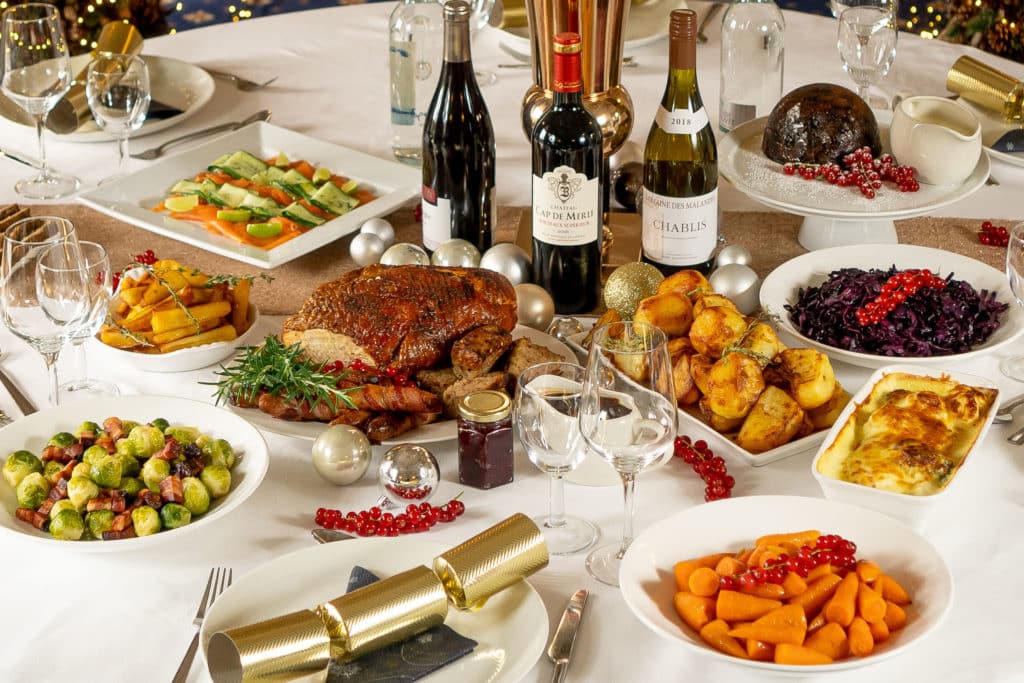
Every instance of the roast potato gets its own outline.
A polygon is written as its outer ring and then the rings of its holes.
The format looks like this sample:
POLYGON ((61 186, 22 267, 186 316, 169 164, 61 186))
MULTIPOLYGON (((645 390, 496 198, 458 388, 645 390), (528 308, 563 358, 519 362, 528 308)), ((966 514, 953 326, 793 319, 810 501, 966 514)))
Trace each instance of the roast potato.
POLYGON ((740 352, 730 352, 712 366, 708 378, 708 389, 706 393, 709 408, 723 418, 736 419, 745 417, 749 412, 765 388, 761 367, 758 361, 748 354, 740 352))
POLYGON ((707 308, 694 318, 689 335, 695 350, 714 359, 720 358, 725 348, 734 345, 740 338, 747 328, 747 322, 741 314, 733 309, 725 307, 707 308))
POLYGON ((667 291, 641 300, 634 315, 634 323, 645 323, 658 327, 669 337, 679 337, 687 334, 693 321, 693 310, 691 302, 684 293, 673 291, 667 291))
POLYGON ((744 422, 744 418, 738 418, 732 419, 723 417, 714 412, 711 408, 708 396, 702 396, 697 403, 700 417, 706 424, 719 433, 728 433, 735 432, 744 422))
POLYGON ((738 345, 740 348, 747 349, 756 354, 763 368, 768 366, 779 353, 786 348, 772 328, 763 322, 753 322, 743 334, 738 345))
POLYGON ((712 288, 708 280, 698 270, 684 269, 670 275, 663 280, 656 289, 656 294, 673 291, 692 298, 699 292, 713 292, 712 288))
POLYGON ((673 381, 677 403, 681 405, 685 405, 693 402, 691 394, 696 387, 690 372, 690 357, 692 353, 681 352, 672 361, 672 373, 673 381))
POLYGON ((804 411, 791 396, 777 387, 768 386, 757 400, 741 426, 736 438, 737 444, 751 453, 761 453, 789 442, 799 431, 804 422, 804 411))
POLYGON ((683 336, 669 339, 667 345, 670 357, 673 363, 683 354, 691 355, 695 353, 691 342, 688 337, 683 336))
POLYGON ((826 403, 834 392, 836 380, 832 366, 827 356, 816 350, 808 348, 798 348, 783 350, 778 356, 780 368, 790 382, 790 394, 803 409, 808 410, 816 408, 826 403))
POLYGON ((710 371, 715 361, 707 356, 702 354, 694 354, 690 359, 690 374, 693 379, 696 386, 702 394, 707 394, 709 387, 710 371))
POLYGON ((726 296, 713 293, 701 292, 693 297, 694 315, 695 317, 708 308, 723 307, 739 312, 734 302, 726 296))
POLYGON ((832 396, 825 403, 818 407, 808 411, 808 416, 814 430, 818 430, 830 428, 838 418, 843 409, 849 401, 852 396, 836 381, 832 396))
POLYGON ((608 323, 621 322, 622 320, 621 314, 615 309, 608 309, 597 319, 584 338, 582 344, 583 348, 589 348, 591 343, 594 331, 601 326, 608 323))

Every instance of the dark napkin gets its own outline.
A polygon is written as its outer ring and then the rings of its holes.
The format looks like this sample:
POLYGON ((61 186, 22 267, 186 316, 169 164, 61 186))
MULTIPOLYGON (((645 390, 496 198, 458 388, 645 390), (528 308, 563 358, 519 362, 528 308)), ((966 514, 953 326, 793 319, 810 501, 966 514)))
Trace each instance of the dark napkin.
POLYGON ((147 113, 146 118, 152 120, 158 120, 167 119, 184 113, 181 109, 157 100, 151 100, 147 113))
MULTIPOLYGON (((419 679, 471 652, 478 643, 462 636, 446 625, 442 624, 421 633, 407 640, 368 654, 352 662, 340 664, 333 660, 329 664, 327 679, 328 683, 405 683, 419 679)), ((351 572, 346 593, 377 582, 379 577, 359 566, 354 566, 351 572)))

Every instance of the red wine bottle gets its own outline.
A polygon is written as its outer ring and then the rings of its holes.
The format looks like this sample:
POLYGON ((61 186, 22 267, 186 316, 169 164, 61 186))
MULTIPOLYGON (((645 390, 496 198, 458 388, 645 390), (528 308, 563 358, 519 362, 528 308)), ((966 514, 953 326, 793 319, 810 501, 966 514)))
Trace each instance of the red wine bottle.
POLYGON ((600 245, 602 221, 602 201, 605 185, 601 127, 583 105, 579 34, 568 32, 558 34, 554 40, 553 106, 536 122, 532 136, 532 259, 533 281, 543 287, 552 295, 557 313, 567 314, 591 311, 598 306, 600 286, 600 245))
POLYGON ((475 78, 470 53, 470 5, 463 0, 450 0, 444 6, 444 60, 438 85, 427 113, 424 129, 422 163, 422 212, 424 245, 430 252, 449 239, 461 238, 471 242, 482 252, 491 247, 493 218, 496 208, 494 200, 495 174, 495 139, 489 115, 475 78))

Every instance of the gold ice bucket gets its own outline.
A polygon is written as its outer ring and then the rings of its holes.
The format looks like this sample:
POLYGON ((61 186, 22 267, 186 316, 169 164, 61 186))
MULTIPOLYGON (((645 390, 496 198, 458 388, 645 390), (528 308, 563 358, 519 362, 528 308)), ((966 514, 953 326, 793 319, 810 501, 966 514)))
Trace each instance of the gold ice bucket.
POLYGON ((553 94, 550 85, 554 79, 553 39, 556 34, 567 31, 577 31, 581 36, 582 45, 583 99, 585 107, 594 115, 602 130, 605 157, 615 152, 629 136, 633 121, 633 106, 630 96, 621 83, 624 32, 631 0, 525 0, 530 36, 534 83, 526 92, 522 107, 522 121, 525 134, 529 139, 538 118, 552 106, 553 94))

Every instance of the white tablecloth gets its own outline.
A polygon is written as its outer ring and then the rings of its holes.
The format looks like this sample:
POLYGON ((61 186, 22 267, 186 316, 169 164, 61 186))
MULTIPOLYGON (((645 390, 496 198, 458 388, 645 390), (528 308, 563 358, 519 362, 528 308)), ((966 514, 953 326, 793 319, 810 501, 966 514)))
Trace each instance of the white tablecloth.
MULTIPOLYGON (((121 681, 171 678, 193 633, 191 623, 209 567, 228 564, 239 575, 281 554, 311 546, 312 513, 318 505, 360 509, 371 505, 377 495, 372 477, 344 489, 323 482, 309 464, 309 443, 267 433, 273 461, 262 487, 231 516, 158 552, 85 555, 64 544, 41 550, 0 535, 3 571, 0 681, 121 681)), ((274 88, 246 94, 219 80, 215 99, 182 129, 132 142, 136 150, 183 132, 272 107, 276 124, 385 157, 391 153, 387 114, 386 26, 390 3, 291 14, 192 31, 147 42, 146 53, 177 57, 259 79, 279 75, 274 88)), ((1018 640, 1022 594, 1016 574, 1024 561, 1022 452, 1004 441, 1011 428, 995 426, 950 499, 931 518, 925 533, 947 560, 957 583, 953 607, 946 623, 908 653, 858 672, 829 674, 828 681, 1020 681, 1024 662, 1018 640)), ((556 559, 530 581, 543 598, 553 630, 571 592, 582 586, 593 591, 569 676, 570 681, 753 681, 761 678, 742 667, 717 663, 660 639, 635 620, 617 591, 588 578, 581 555, 556 559)), ((540 515, 547 509, 547 480, 519 454, 515 484, 485 493, 458 485, 453 443, 434 446, 442 468, 441 501, 465 488, 466 516, 454 524, 440 526, 424 538, 454 544, 517 510, 540 515)), ((520 100, 530 78, 526 70, 499 70, 499 83, 484 90, 498 136, 500 202, 521 205, 528 203, 528 146, 519 125, 520 100)), ((829 19, 787 12, 788 49, 785 89, 816 80, 848 84, 835 51, 834 23, 829 19)), ((957 55, 974 50, 929 42, 903 34, 894 73, 885 82, 884 91, 943 94, 944 73, 957 55)), ((682 463, 673 463, 639 479, 637 529, 703 500, 703 486, 682 463)), ((810 451, 761 468, 749 468, 725 452, 739 495, 767 494, 822 495, 809 472, 810 451)), ((662 90, 666 67, 666 41, 630 51, 642 65, 623 74, 636 106, 635 140, 642 143, 662 90)), ((983 188, 973 197, 943 210, 943 214, 981 218, 1019 216, 1024 170, 995 162, 993 172, 1002 185, 983 188)), ((94 363, 93 370, 120 384, 123 393, 171 394, 211 401, 209 389, 196 383, 214 378, 210 369, 175 375, 140 373, 94 363)), ((604 542, 619 538, 622 517, 620 488, 567 487, 567 509, 600 525, 604 542)), ((62 144, 52 140, 48 148, 54 166, 80 175, 88 188, 107 173, 115 158, 114 144, 62 144)), ((41 407, 47 402, 40 357, 0 329, 4 365, 41 407)), ((702 90, 713 121, 717 115, 717 37, 698 51, 702 90)), ((499 32, 488 30, 475 43, 477 67, 489 69, 510 59, 498 50, 499 32)), ((1010 396, 1023 387, 1000 377, 994 356, 955 368, 996 379, 1010 396)), ((0 126, 1 145, 32 153, 33 133, 5 123, 0 126)), ((17 201, 11 186, 25 168, 0 161, 0 200, 17 201)), ((759 205, 723 189, 726 209, 753 209, 759 205)), ((525 680, 547 681, 551 668, 542 657, 525 680)), ((840 366, 849 382, 863 381, 868 371, 840 366)), ((1020 75, 1020 66, 985 55, 987 62, 1020 75)), ((0 394, 0 408, 14 417, 19 413, 7 394, 0 394)), ((198 660, 189 680, 207 680, 204 663, 198 660)), ((20 445, 1 443, 5 453, 20 445)))

